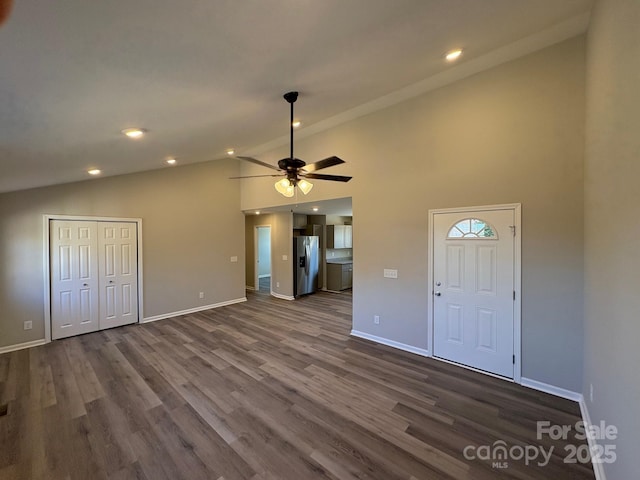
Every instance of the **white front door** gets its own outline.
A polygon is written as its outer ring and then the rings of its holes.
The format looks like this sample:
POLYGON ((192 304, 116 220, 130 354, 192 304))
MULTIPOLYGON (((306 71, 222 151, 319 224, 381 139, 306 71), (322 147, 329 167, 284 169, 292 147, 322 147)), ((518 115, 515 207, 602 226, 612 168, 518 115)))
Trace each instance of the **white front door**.
POLYGON ((104 329, 138 322, 138 315, 137 254, 137 227, 135 223, 98 222, 98 236, 100 265, 99 269, 100 307, 100 329, 104 329))
POLYGON ((435 213, 433 224, 433 280, 434 356, 509 378, 514 378, 514 245, 515 213, 512 209, 449 213, 435 213))
POLYGON ((96 222, 61 221, 53 220, 50 225, 51 239, 51 301, 52 339, 58 339, 99 330, 98 303, 98 260, 97 253, 98 247, 96 222))

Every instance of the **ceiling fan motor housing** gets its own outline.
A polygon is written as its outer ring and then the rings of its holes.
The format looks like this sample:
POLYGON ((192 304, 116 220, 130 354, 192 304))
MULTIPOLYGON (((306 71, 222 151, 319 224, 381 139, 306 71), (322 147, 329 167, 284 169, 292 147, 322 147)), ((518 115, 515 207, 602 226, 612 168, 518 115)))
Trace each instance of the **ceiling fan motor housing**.
POLYGON ((278 167, 283 170, 286 171, 286 175, 292 185, 296 185, 299 179, 298 177, 300 169, 302 169, 306 164, 305 162, 299 159, 295 158, 284 158, 278 161, 278 167))
POLYGON ((301 169, 307 164, 305 162, 299 159, 295 158, 284 158, 278 161, 278 166, 279 168, 288 172, 286 173, 292 172, 290 171, 296 172, 301 169))

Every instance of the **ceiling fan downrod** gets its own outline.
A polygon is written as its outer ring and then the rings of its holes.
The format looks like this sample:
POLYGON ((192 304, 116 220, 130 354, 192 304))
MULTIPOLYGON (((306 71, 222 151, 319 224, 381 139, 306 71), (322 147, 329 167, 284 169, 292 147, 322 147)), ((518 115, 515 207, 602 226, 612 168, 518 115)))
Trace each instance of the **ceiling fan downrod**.
POLYGON ((288 92, 283 95, 284 99, 290 104, 290 123, 289 121, 290 129, 290 159, 294 160, 293 149, 293 143, 294 129, 293 125, 294 119, 294 104, 298 97, 298 91, 291 91, 293 92, 288 92))

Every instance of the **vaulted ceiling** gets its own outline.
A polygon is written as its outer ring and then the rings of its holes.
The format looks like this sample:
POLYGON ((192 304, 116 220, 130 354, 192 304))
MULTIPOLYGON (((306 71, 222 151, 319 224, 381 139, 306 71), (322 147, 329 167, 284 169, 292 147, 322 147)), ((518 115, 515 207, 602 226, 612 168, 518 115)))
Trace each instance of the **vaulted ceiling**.
POLYGON ((460 64, 487 56, 490 52, 588 12, 592 0, 216 0, 120 0, 98 1, 74 0, 15 0, 13 10, 0 33, 0 192, 87 179, 88 168, 100 168, 106 176, 167 167, 164 160, 176 156, 179 165, 225 157, 228 147, 239 153, 254 151, 287 133, 289 112, 281 94, 292 89, 301 91, 296 111, 306 128, 452 68, 442 57, 450 48, 465 48, 460 64), (133 126, 149 130, 143 139, 129 140, 120 131, 133 126))

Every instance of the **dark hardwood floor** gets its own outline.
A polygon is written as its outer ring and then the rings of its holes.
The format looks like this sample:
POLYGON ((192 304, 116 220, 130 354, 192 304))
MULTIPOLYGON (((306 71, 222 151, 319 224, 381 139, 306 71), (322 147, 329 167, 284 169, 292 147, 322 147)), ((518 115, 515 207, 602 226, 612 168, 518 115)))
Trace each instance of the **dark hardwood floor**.
POLYGON ((148 324, 129 326, 53 342, 47 345, 0 356, 0 406, 7 405, 6 415, 0 416, 0 479, 255 479, 407 479, 594 479, 590 465, 564 463, 565 447, 576 448, 580 441, 536 440, 536 422, 545 420, 557 425, 573 425, 580 418, 577 404, 454 366, 349 337, 352 296, 319 293, 289 302, 249 291, 249 302, 148 324), (464 454, 489 450, 502 442, 516 458, 525 447, 554 449, 548 466, 511 458, 495 466, 492 458, 466 459, 464 454))

